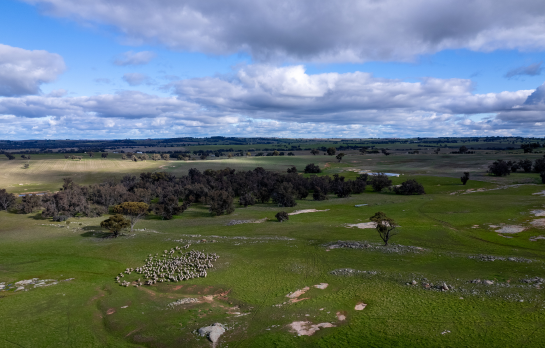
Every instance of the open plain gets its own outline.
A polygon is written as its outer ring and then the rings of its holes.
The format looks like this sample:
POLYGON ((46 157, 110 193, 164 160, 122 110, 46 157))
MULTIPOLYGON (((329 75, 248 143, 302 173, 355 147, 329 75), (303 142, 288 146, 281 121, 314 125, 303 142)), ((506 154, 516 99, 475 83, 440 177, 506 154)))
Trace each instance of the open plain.
POLYGON ((167 221, 152 213, 138 223, 135 230, 116 238, 106 238, 100 224, 106 217, 72 217, 59 223, 42 217, 39 211, 28 214, 0 211, 0 311, 0 347, 310 347, 513 347, 541 347, 545 341, 545 284, 545 226, 538 221, 545 206, 544 187, 537 173, 514 173, 505 177, 488 176, 485 170, 495 159, 541 158, 540 154, 480 152, 472 155, 394 153, 390 156, 349 153, 339 162, 332 156, 298 153, 294 156, 240 157, 198 161, 128 161, 116 156, 70 161, 57 154, 33 155, 28 169, 23 169, 22 161, 0 158, 0 187, 17 194, 58 191, 68 176, 81 186, 145 172, 166 172, 182 177, 190 168, 252 170, 257 167, 284 173, 294 165, 301 175, 306 164, 315 163, 324 170, 318 176, 338 174, 354 180, 361 171, 398 173, 400 177, 391 177, 394 186, 412 178, 423 184, 426 194, 409 196, 373 191, 368 184, 365 192, 342 199, 330 194, 327 201, 312 201, 312 195, 297 202, 297 207, 281 208, 272 203, 260 203, 245 208, 238 205, 232 214, 211 217, 206 204, 194 202, 186 211, 167 221), (192 250, 219 256, 203 277, 143 285, 143 275, 134 271, 152 260, 182 257, 192 250), (399 223, 398 233, 385 248, 374 228, 356 228, 380 210, 399 223), (274 218, 281 209, 289 213, 308 209, 281 223, 274 218), (464 187, 458 177, 469 171, 472 177, 464 187), (121 273, 128 286, 115 282, 121 273), (219 337, 215 343, 210 342, 211 332, 219 337))

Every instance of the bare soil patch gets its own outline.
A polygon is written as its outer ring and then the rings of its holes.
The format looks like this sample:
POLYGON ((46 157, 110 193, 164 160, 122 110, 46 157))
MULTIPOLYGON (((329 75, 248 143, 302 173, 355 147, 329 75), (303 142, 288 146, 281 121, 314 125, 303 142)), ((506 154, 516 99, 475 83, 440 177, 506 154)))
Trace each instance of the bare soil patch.
POLYGON ((285 296, 292 299, 297 298, 305 293, 310 289, 309 287, 304 287, 303 289, 299 289, 285 296))
POLYGON ((508 233, 510 234, 515 233, 519 233, 525 230, 526 229, 522 226, 518 225, 503 225, 500 227, 501 226, 496 226, 492 228, 496 228, 501 227, 495 231, 495 232, 500 233, 508 233))
POLYGON ((545 216, 545 210, 534 210, 530 212, 533 214, 537 217, 541 216, 545 216))
POLYGON ((366 304, 362 302, 358 302, 360 303, 356 304, 355 309, 356 310, 360 311, 361 310, 365 309, 367 305, 368 304, 366 304))
POLYGON ((336 315, 339 321, 343 321, 346 320, 346 313, 340 312, 340 311, 336 313, 336 315))

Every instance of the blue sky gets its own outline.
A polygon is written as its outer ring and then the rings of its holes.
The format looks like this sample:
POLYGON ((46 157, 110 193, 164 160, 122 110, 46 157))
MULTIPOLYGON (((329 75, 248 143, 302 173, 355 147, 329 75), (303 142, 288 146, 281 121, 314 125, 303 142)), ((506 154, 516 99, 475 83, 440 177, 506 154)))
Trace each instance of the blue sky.
POLYGON ((343 11, 338 11, 328 2, 319 2, 324 10, 315 10, 313 1, 248 3, 240 0, 212 1, 208 7, 197 1, 145 1, 99 0, 84 4, 75 0, 3 0, 0 6, 0 80, 0 139, 47 138, 108 138, 229 135, 247 136, 342 137, 484 135, 542 135, 545 121, 542 105, 526 103, 530 94, 539 95, 544 78, 541 67, 544 60, 545 41, 542 37, 545 7, 537 1, 523 1, 515 8, 484 0, 473 1, 467 8, 452 1, 415 0, 411 2, 388 0, 378 5, 374 2, 345 2, 343 11))

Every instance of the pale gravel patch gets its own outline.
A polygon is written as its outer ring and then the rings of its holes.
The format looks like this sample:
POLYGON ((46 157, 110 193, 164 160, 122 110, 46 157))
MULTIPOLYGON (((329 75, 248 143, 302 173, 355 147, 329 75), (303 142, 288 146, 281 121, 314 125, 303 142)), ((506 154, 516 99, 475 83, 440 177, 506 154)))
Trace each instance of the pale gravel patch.
POLYGON ((506 233, 510 234, 515 233, 519 233, 525 230, 526 229, 522 226, 518 225, 504 225, 502 226, 494 232, 501 233, 506 233))
POLYGON ((336 326, 330 323, 324 323, 314 324, 314 326, 311 322, 307 321, 297 321, 290 324, 292 330, 291 331, 296 333, 300 336, 304 335, 309 336, 313 335, 316 331, 320 330, 320 328, 325 328, 336 327, 336 326))
POLYGON ((337 312, 336 315, 339 321, 344 321, 346 318, 346 316, 340 312, 337 312))
POLYGON ((302 210, 298 210, 287 214, 290 215, 296 215, 306 213, 321 212, 325 212, 330 210, 328 209, 323 210, 311 209, 306 209, 302 210))
POLYGON ((366 229, 375 229, 377 224, 374 222, 365 222, 367 223, 350 224, 346 224, 346 227, 348 228, 357 227, 355 228, 366 229))
POLYGON ((545 218, 543 219, 537 219, 530 222, 531 225, 535 227, 545 227, 545 218))
POLYGON ((328 283, 321 283, 313 286, 316 288, 321 289, 326 289, 328 287, 328 283))
POLYGON ((535 215, 534 216, 538 217, 541 216, 545 216, 545 210, 532 210, 531 213, 535 215))

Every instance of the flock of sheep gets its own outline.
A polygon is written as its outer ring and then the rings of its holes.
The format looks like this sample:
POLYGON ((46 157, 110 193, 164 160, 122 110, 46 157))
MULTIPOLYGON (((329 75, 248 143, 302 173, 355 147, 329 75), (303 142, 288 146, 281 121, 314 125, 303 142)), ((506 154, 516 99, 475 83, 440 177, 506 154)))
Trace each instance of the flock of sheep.
POLYGON ((153 256, 150 254, 146 260, 146 264, 135 269, 128 268, 116 277, 116 282, 123 286, 127 287, 132 284, 137 287, 144 285, 152 285, 158 282, 175 282, 187 280, 199 277, 207 277, 207 269, 212 268, 214 263, 219 257, 216 253, 206 253, 194 250, 184 253, 182 249, 189 249, 190 243, 184 247, 177 246, 169 250, 164 250, 163 254, 153 256), (144 281, 139 279, 132 283, 123 279, 125 274, 129 275, 133 272, 143 275, 144 281), (177 251, 183 255, 180 256, 174 255, 177 251))

